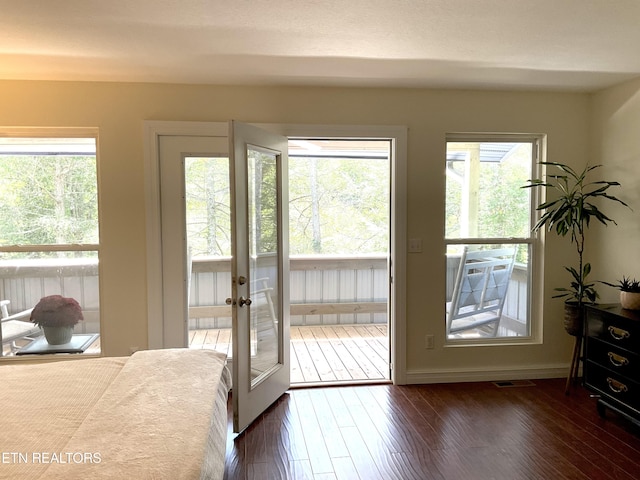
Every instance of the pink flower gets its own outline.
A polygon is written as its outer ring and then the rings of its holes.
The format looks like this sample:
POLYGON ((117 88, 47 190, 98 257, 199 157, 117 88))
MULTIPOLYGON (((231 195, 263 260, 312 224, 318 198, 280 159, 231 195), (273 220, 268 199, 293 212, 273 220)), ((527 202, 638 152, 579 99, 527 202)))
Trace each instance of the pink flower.
POLYGON ((73 326, 80 321, 84 319, 80 305, 75 299, 62 297, 61 295, 50 295, 42 298, 36 305, 31 313, 30 320, 37 325, 42 327, 47 326, 73 326))

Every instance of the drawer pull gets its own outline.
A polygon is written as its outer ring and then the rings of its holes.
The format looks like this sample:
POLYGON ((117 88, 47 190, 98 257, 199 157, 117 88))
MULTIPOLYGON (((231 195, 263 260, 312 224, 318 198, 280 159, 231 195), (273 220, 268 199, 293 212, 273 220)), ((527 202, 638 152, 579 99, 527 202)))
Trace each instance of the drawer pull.
POLYGON ((607 379, 608 385, 611 391, 615 393, 625 393, 628 391, 628 387, 624 384, 609 377, 607 379))
POLYGON ((612 352, 608 352, 609 360, 612 365, 616 367, 620 367, 625 366, 629 364, 629 360, 625 357, 618 355, 617 354, 612 352))
POLYGON ((630 337, 630 333, 628 331, 612 326, 608 326, 608 330, 611 336, 616 340, 622 340, 630 337))

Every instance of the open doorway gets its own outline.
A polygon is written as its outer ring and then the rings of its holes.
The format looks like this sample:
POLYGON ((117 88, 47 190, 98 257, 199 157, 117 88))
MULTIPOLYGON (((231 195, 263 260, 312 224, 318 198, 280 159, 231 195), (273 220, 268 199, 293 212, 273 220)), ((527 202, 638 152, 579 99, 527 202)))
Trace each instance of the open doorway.
POLYGON ((389 380, 388 292, 389 278, 391 141, 387 139, 366 139, 297 138, 289 140, 289 167, 291 283, 291 384, 304 383, 375 381, 389 380))
MULTIPOLYGON (((300 385, 389 380, 389 278, 391 171, 392 141, 387 139, 292 138, 289 142, 289 231, 291 303, 291 382, 300 385)), ((231 308, 224 303, 231 293, 230 251, 230 204, 228 158, 223 155, 187 155, 184 159, 186 222, 189 251, 188 294, 188 343, 191 348, 209 348, 224 352, 231 358, 231 308)), ((267 334, 274 320, 270 303, 270 285, 266 283, 254 305, 259 321, 255 341, 260 343, 262 334, 267 334)))

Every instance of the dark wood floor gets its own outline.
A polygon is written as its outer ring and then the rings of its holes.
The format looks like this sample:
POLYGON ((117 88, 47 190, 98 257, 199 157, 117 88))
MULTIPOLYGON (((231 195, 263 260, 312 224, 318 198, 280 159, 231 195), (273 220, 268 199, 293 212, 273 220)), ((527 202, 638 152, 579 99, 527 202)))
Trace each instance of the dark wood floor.
POLYGON ((604 420, 597 415, 594 401, 584 389, 576 386, 568 397, 564 395, 564 379, 533 381, 533 386, 499 387, 492 383, 445 384, 412 386, 379 385, 298 389, 290 390, 241 435, 229 434, 225 478, 266 480, 285 479, 409 480, 448 479, 460 480, 577 479, 640 479, 640 431, 610 411, 604 420))

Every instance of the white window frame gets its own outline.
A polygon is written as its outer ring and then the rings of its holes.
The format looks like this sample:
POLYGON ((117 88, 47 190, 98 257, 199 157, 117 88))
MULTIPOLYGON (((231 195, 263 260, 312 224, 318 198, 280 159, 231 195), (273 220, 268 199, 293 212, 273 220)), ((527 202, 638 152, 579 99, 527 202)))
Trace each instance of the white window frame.
MULTIPOLYGON (((0 245, 0 253, 6 252, 10 253, 21 252, 52 252, 61 251, 70 252, 95 251, 100 259, 101 228, 100 189, 99 133, 98 128, 90 127, 0 127, 0 136, 4 138, 52 138, 93 138, 95 142, 97 206, 98 210, 98 244, 41 244, 19 245, 0 245)), ((100 261, 98 261, 98 304, 100 308, 98 319, 100 331, 102 333, 101 303, 102 295, 101 268, 100 261)), ((14 357, 5 357, 1 356, 0 361, 15 361, 21 359, 14 357)), ((81 355, 82 358, 95 355, 81 355)), ((104 351, 104 345, 101 345, 101 351, 104 351)))
MULTIPOLYGON (((517 238, 483 238, 479 237, 467 238, 451 238, 444 237, 445 245, 445 251, 448 245, 481 245, 494 243, 509 244, 527 244, 530 248, 530 253, 528 274, 527 311, 529 326, 529 336, 461 339, 449 339, 445 332, 445 347, 464 347, 488 345, 542 344, 543 279, 542 270, 544 253, 543 248, 544 232, 531 232, 529 237, 517 238)), ((546 134, 494 133, 456 133, 446 133, 445 148, 451 142, 485 143, 489 142, 532 143, 532 153, 531 178, 539 178, 540 172, 540 164, 546 156, 546 134)), ((535 225, 540 214, 536 209, 542 200, 539 192, 530 189, 530 226, 535 225)))

